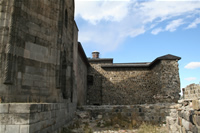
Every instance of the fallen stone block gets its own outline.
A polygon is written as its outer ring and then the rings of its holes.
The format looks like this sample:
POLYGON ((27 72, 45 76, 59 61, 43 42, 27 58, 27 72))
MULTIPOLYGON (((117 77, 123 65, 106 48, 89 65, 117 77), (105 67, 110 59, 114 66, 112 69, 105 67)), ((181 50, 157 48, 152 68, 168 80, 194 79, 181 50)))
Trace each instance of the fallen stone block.
POLYGON ((192 100, 192 108, 195 110, 199 110, 200 108, 200 101, 198 100, 192 100))

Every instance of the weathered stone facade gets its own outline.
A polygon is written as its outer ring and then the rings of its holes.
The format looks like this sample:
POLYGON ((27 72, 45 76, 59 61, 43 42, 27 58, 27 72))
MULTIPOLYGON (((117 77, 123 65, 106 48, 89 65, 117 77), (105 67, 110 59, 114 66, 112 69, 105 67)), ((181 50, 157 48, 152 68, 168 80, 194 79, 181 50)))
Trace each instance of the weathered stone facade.
POLYGON ((86 104, 99 105, 131 105, 129 106, 113 106, 111 112, 116 113, 117 110, 127 117, 131 115, 136 114, 141 121, 163 122, 168 112, 171 108, 171 104, 164 104, 167 103, 177 102, 180 84, 178 69, 178 63, 179 57, 168 55, 158 58, 150 63, 133 63, 113 64, 113 59, 99 59, 99 52, 94 52, 96 59, 87 59, 84 51, 80 43, 78 43, 78 28, 74 20, 74 0, 1 0, 0 3, 0 93, 0 132, 3 133, 53 132, 61 132, 63 126, 71 121, 75 113, 77 105, 81 106, 86 104), (144 105, 148 103, 152 105, 144 105))
POLYGON ((191 84, 189 85, 185 88, 181 89, 183 90, 183 98, 186 99, 199 99, 200 95, 200 85, 196 84, 191 84))
POLYGON ((1 0, 0 6, 1 8, 1 29, 1 47, 0 51, 1 55, 1 72, 0 84, 1 82, 0 97, 3 102, 56 102, 61 101, 64 99, 72 98, 73 78, 73 43, 75 43, 73 38, 74 34, 74 3, 70 0, 34 1, 36 0, 1 0))
MULTIPOLYGON (((79 53, 78 47, 80 47, 78 43, 78 29, 74 21, 74 0, 1 0, 0 3, 0 65, 0 132, 5 133, 52 132, 60 132, 64 125, 70 122, 74 115, 78 101, 77 95, 81 95, 83 89, 87 90, 85 86, 77 90, 85 81, 77 82, 77 77, 87 79, 87 70, 87 65, 81 62, 84 58, 79 53), (83 67, 84 74, 80 72, 83 67)), ((78 100, 80 101, 85 98, 83 98, 78 100)))
POLYGON ((166 55, 158 58, 150 63, 141 63, 113 64, 113 59, 89 59, 90 66, 88 72, 89 77, 88 88, 88 95, 87 100, 88 104, 93 104, 114 105, 126 105, 139 104, 150 103, 167 102, 172 103, 170 102, 175 102, 179 99, 180 85, 179 73, 178 64, 179 57, 174 56, 170 55, 166 55))
POLYGON ((0 133, 41 133, 39 132, 46 133, 57 133, 62 131, 63 126, 70 122, 72 119, 74 115, 74 111, 76 108, 74 104, 58 103, 4 103, 0 104, 0 133))
POLYGON ((166 103, 159 103, 155 104, 145 104, 127 105, 111 105, 93 106, 83 106, 82 109, 90 112, 93 118, 95 118, 99 117, 100 114, 102 118, 111 117, 116 115, 120 115, 123 120, 124 118, 131 123, 132 122, 134 121, 139 123, 146 122, 157 124, 161 124, 166 123, 166 116, 169 115, 170 112, 176 109, 176 104, 166 103))
POLYGON ((89 65, 88 60, 87 62, 87 58, 83 49, 80 43, 78 43, 78 57, 77 62, 78 60, 77 72, 77 76, 76 78, 78 83, 77 84, 77 94, 78 92, 77 99, 79 101, 77 101, 78 106, 86 105, 86 101, 87 89, 87 72, 89 65))

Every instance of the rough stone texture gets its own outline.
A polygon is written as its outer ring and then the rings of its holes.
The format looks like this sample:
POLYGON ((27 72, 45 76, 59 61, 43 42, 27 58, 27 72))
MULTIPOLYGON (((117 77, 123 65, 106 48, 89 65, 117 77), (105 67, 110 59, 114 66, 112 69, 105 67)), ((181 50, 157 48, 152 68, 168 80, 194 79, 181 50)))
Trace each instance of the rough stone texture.
POLYGON ((75 83, 73 77, 73 43, 78 42, 74 38, 74 34, 78 32, 74 27, 74 2, 70 0, 53 0, 49 1, 29 0, 1 0, 0 3, 0 41, 1 46, 0 51, 0 91, 0 98, 2 102, 61 102, 66 99, 72 98, 73 84, 75 83))
POLYGON ((90 114, 93 118, 94 119, 104 118, 108 117, 111 118, 117 115, 120 116, 121 119, 125 119, 128 121, 135 121, 138 123, 147 122, 151 123, 158 124, 166 123, 166 116, 168 116, 170 112, 176 108, 176 104, 166 103, 158 103, 156 104, 147 104, 129 105, 110 105, 92 106, 83 106, 82 105, 81 110, 88 111, 90 112, 90 114))
POLYGON ((86 101, 87 89, 87 73, 88 65, 90 65, 86 62, 87 58, 82 47, 80 43, 79 42, 78 49, 78 65, 77 74, 78 72, 77 79, 77 87, 78 91, 77 89, 78 97, 77 95, 78 100, 77 98, 78 101, 77 102, 78 106, 86 105, 86 101))
POLYGON ((87 104, 119 105, 144 104, 144 103, 173 102, 177 102, 179 98, 180 86, 179 71, 178 66, 178 62, 177 62, 179 58, 170 59, 164 58, 157 58, 154 62, 141 64, 140 63, 130 64, 113 64, 111 59, 88 59, 91 66, 88 70, 89 79, 93 81, 88 83, 87 104))
POLYGON ((79 62, 82 55, 78 55, 78 29, 74 20, 74 0, 1 0, 0 3, 0 82, 0 133, 35 133, 40 132, 48 133, 61 132, 61 128, 73 118, 77 103, 77 95, 81 93, 81 89, 77 91, 77 86, 81 86, 83 82, 86 84, 87 71, 85 71, 87 65, 82 62, 79 62), (77 77, 82 75, 83 80, 80 80, 81 83, 77 82, 77 77), (86 73, 79 73, 82 69, 86 73))
MULTIPOLYGON (((61 128, 73 118, 77 104, 84 105, 86 101, 86 89, 88 89, 87 94, 87 104, 142 104, 144 105, 120 106, 87 107, 94 115, 98 114, 97 117, 102 118, 110 112, 110 115, 115 114, 120 114, 125 117, 132 118, 137 118, 138 121, 147 121, 157 123, 165 122, 165 116, 170 115, 175 116, 174 108, 169 104, 161 104, 145 105, 142 103, 177 102, 180 83, 178 71, 178 60, 181 58, 170 55, 159 57, 151 63, 135 64, 131 67, 124 63, 122 66, 114 64, 112 59, 101 59, 89 60, 90 65, 80 44, 77 42, 78 36, 78 29, 74 21, 74 0, 1 0, 0 3, 0 99, 0 133, 18 133, 61 132, 61 128)), ((192 129, 193 125, 189 124, 189 128, 187 122, 181 121, 183 126, 183 130, 192 129)), ((195 115, 193 121, 199 125, 199 116, 195 115)), ((182 117, 188 121, 190 120, 186 112, 182 117)), ((170 129, 175 129, 172 125, 170 129)), ((198 108, 196 104, 195 108, 198 108)))
POLYGON ((183 95, 184 99, 199 99, 200 97, 200 85, 198 84, 191 84, 189 85, 185 88, 183 88, 183 95))
POLYGON ((185 101, 181 102, 180 101, 179 108, 176 109, 176 115, 169 114, 171 115, 167 117, 167 124, 169 132, 174 133, 190 133, 188 132, 195 133, 199 133, 200 131, 199 120, 200 120, 199 116, 200 112, 197 110, 193 110, 191 107, 191 101, 187 101, 188 103, 189 104, 185 104, 185 101), (173 120, 173 122, 169 122, 171 121, 172 118, 173 120), (174 127, 175 128, 170 128, 170 127, 174 127))
POLYGON ((169 132, 176 133, 176 132, 185 133, 199 133, 200 131, 200 112, 199 89, 199 85, 197 84, 192 84, 183 89, 183 99, 178 101, 180 102, 179 103, 180 107, 176 109, 177 114, 176 115, 172 115, 170 112, 170 115, 167 120, 168 121, 173 118, 174 119, 174 123, 172 123, 168 122, 167 124, 169 132), (176 125, 176 128, 169 128, 173 126, 176 125))
POLYGON ((47 132, 53 132, 60 131, 65 124, 70 122, 74 115, 76 107, 75 105, 71 103, 67 104, 63 103, 57 103, 39 104, 35 104, 21 103, 23 104, 17 103, 13 103, 7 104, 2 104, 1 105, 5 110, 9 110, 9 112, 5 113, 0 113, 0 132, 3 133, 26 133, 47 132), (16 107, 23 107, 23 109, 17 110, 16 107))

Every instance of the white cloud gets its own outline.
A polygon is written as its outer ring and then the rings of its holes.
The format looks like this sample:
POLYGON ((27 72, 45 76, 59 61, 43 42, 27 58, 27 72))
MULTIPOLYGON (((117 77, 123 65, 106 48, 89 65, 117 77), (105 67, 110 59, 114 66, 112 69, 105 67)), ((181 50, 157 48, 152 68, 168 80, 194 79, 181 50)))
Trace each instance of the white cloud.
POLYGON ((120 21, 126 16, 128 12, 128 8, 127 8, 129 4, 130 0, 120 1, 113 1, 109 0, 95 1, 77 0, 75 1, 76 7, 75 16, 77 16, 79 15, 84 19, 88 21, 93 24, 97 24, 98 22, 102 20, 109 21, 120 21))
POLYGON ((200 62, 191 62, 185 66, 185 68, 190 69, 200 68, 200 62))
POLYGON ((180 25, 184 24, 183 20, 181 19, 176 19, 178 20, 174 20, 169 23, 166 27, 165 30, 168 31, 172 32, 176 30, 180 25))
POLYGON ((192 81, 196 80, 196 77, 187 77, 189 78, 186 78, 183 80, 192 81))
POLYGON ((161 28, 157 28, 153 30, 152 31, 151 33, 155 35, 156 35, 164 30, 161 28))
POLYGON ((143 34, 149 30, 151 30, 151 33, 155 35, 161 32, 168 31, 172 32, 176 30, 180 26, 188 22, 187 19, 192 19, 199 14, 200 6, 200 1, 168 1, 170 0, 162 1, 151 0, 149 1, 129 0, 123 1, 125 0, 75 0, 75 16, 76 20, 80 20, 80 23, 78 23, 79 31, 79 41, 81 41, 83 45, 89 44, 104 49, 101 47, 105 46, 107 47, 106 51, 112 51, 116 49, 128 36, 133 38, 139 35, 143 34), (185 17, 187 16, 191 16, 191 18, 185 17))
POLYGON ((163 21, 171 18, 174 17, 189 13, 192 13, 193 10, 193 14, 195 13, 194 11, 199 8, 200 8, 200 4, 198 2, 186 1, 188 2, 180 1, 182 2, 178 1, 150 1, 148 2, 142 2, 137 4, 137 8, 135 8, 133 9, 140 14, 137 16, 141 16, 143 19, 143 23, 153 22, 155 20, 159 21, 157 22, 161 22, 163 21))
POLYGON ((134 37, 135 37, 141 34, 145 33, 145 31, 144 27, 141 27, 136 29, 132 29, 129 31, 127 31, 127 36, 134 37))
POLYGON ((196 20, 189 25, 187 25, 189 26, 185 29, 196 28, 199 23, 200 25, 200 18, 196 18, 198 19, 194 19, 196 20))

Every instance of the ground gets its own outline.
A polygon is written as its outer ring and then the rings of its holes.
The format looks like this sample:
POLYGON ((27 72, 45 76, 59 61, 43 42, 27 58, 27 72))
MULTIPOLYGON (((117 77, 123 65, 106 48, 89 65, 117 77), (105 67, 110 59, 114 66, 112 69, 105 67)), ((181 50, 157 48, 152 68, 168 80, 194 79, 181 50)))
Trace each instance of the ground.
POLYGON ((159 125, 154 125, 146 123, 134 122, 129 122, 118 116, 116 117, 102 118, 104 117, 100 115, 96 118, 91 117, 89 112, 85 111, 84 112, 78 111, 77 114, 77 116, 73 121, 68 127, 63 129, 63 133, 167 133, 167 126, 166 128, 165 124, 159 125))

